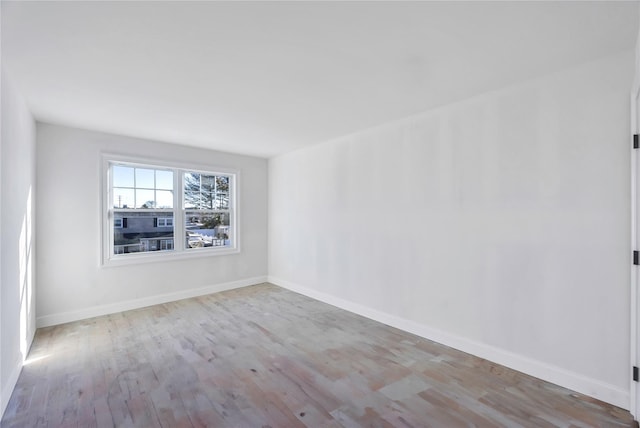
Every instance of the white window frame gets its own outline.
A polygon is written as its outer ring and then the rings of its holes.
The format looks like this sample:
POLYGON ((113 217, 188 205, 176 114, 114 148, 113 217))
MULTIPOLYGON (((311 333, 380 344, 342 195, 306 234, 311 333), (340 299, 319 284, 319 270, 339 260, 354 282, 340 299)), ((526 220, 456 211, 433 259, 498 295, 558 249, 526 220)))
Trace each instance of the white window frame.
MULTIPOLYGON (((181 163, 159 159, 142 158, 130 156, 104 153, 102 157, 102 179, 100 184, 102 197, 101 205, 102 239, 102 247, 100 264, 104 267, 151 262, 159 262, 169 260, 198 258, 240 253, 239 203, 238 192, 240 184, 240 174, 238 170, 209 165, 181 163), (113 239, 115 227, 112 203, 112 190, 111 164, 121 164, 135 167, 170 170, 174 170, 173 226, 174 232, 173 249, 168 250, 121 254, 115 254, 113 239), (230 177, 229 204, 230 229, 232 238, 230 246, 220 247, 209 247, 194 249, 186 248, 186 240, 179 237, 186 236, 184 197, 184 172, 196 172, 208 175, 224 175, 230 177)), ((131 212, 158 212, 163 219, 161 210, 132 209, 131 212)))

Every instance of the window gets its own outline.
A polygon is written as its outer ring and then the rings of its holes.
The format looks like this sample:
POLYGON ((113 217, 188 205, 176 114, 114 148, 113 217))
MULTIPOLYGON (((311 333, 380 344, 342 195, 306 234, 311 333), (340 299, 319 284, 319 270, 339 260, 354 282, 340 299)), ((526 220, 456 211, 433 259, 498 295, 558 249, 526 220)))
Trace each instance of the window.
POLYGON ((155 227, 173 227, 173 218, 171 217, 166 217, 162 218, 158 218, 157 221, 157 226, 155 227))
POLYGON ((173 249, 173 239, 167 239, 165 240, 160 240, 160 249, 163 250, 169 250, 173 249))
POLYGON ((104 263, 119 260, 145 260, 152 256, 174 257, 236 252, 235 173, 190 169, 159 165, 151 165, 125 160, 105 159, 106 204, 104 227, 104 263))

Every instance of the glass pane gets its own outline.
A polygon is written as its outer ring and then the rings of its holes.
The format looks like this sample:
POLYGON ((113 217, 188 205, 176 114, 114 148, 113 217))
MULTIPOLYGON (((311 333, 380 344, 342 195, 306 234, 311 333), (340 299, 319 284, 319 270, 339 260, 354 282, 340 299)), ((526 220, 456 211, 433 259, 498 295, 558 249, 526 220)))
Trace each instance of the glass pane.
POLYGON ((113 207, 121 209, 130 208, 134 208, 134 189, 118 188, 113 188, 113 207))
POLYGON ((166 190, 173 190, 173 171, 156 170, 156 188, 166 190))
POLYGON ((192 173, 184 173, 184 204, 185 208, 199 208, 200 204, 200 174, 192 173))
POLYGON ((189 191, 185 191, 184 198, 184 207, 188 209, 194 209, 198 208, 200 199, 199 194, 200 193, 196 193, 189 191))
POLYGON ((173 208, 173 191, 159 190, 156 193, 156 204, 157 204, 156 208, 173 208))
POLYGON ((154 174, 155 170, 149 169, 135 168, 136 188, 144 188, 153 189, 155 186, 154 174))
POLYGON ((222 193, 220 192, 216 194, 216 204, 215 204, 217 209, 229 209, 229 194, 227 193, 222 193))
POLYGON ((217 176, 216 179, 217 192, 224 192, 228 193, 229 189, 229 177, 225 176, 217 176))
POLYGON ((136 203, 135 208, 144 208, 149 209, 156 208, 156 203, 155 199, 154 190, 136 189, 136 203))
POLYGON ((159 218, 157 213, 153 213, 127 212, 128 213, 114 213, 114 221, 122 224, 122 228, 114 228, 113 242, 114 246, 114 254, 123 254, 156 251, 173 250, 174 246, 174 238, 173 217, 173 213, 162 213, 163 222, 158 222, 159 218))
POLYGON ((215 188, 215 176, 201 175, 201 187, 202 191, 210 192, 214 192, 215 188))
POLYGON ((229 209, 229 190, 230 180, 228 176, 205 175, 191 172, 193 173, 185 173, 184 190, 185 199, 184 204, 185 208, 190 209, 202 209, 206 210, 223 209, 229 209))
POLYGON ((134 187, 134 168, 125 166, 113 165, 112 169, 113 181, 113 187, 134 187))
POLYGON ((205 213, 197 211, 189 211, 185 213, 185 223, 186 235, 185 248, 190 249, 195 249, 209 247, 220 247, 231 246, 231 238, 230 217, 228 213, 205 213))

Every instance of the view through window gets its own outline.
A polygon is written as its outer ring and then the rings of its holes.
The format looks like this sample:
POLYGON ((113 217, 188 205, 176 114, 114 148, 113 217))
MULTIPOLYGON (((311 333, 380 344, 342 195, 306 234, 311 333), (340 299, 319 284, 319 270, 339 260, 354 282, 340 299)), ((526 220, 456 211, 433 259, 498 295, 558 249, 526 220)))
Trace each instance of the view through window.
POLYGON ((191 170, 112 161, 108 163, 108 191, 110 202, 106 215, 108 219, 109 258, 122 258, 128 255, 153 252, 172 253, 187 253, 210 250, 235 248, 234 197, 235 174, 191 170))

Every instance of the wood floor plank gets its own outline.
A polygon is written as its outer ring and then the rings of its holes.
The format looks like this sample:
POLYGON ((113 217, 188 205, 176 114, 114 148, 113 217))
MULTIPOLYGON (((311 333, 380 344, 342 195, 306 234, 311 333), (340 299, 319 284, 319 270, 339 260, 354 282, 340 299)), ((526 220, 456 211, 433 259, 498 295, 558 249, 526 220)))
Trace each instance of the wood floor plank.
POLYGON ((633 422, 629 412, 507 368, 350 313, 269 284, 254 286, 38 330, 25 365, 0 425, 9 427, 328 427, 631 427, 633 422))

